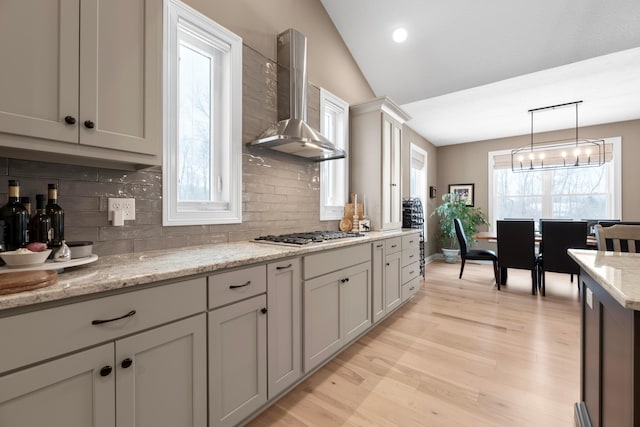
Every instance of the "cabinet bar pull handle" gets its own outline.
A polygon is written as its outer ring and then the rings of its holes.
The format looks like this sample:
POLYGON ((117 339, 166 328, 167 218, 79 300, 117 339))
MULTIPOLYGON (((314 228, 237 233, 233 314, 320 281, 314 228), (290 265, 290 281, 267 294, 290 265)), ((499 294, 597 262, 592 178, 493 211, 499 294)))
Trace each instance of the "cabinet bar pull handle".
POLYGON ((410 271, 409 275, 410 274, 414 274, 415 271, 410 271))
POLYGON ((393 248, 397 247, 397 244, 395 244, 390 246, 393 248))
POLYGON ((410 289, 410 290, 414 290, 416 288, 412 286, 410 289))
POLYGON ((136 310, 132 310, 126 314, 125 315, 110 319, 102 320, 94 320, 90 323, 93 325, 97 325, 111 322, 133 316, 136 314, 136 310))
POLYGON ((342 283, 349 282, 349 278, 344 278, 339 281, 342 283))
POLYGON ((131 358, 125 358, 121 363, 121 367, 127 369, 125 368, 129 368, 132 364, 133 362, 131 358))
POLYGON ((287 269, 291 267, 292 265, 291 263, 286 266, 277 266, 276 269, 279 270, 287 269))
POLYGON ((251 283, 251 281, 247 281, 247 282, 241 285, 231 285, 230 284, 229 289, 233 289, 245 287, 250 285, 251 283))
POLYGON ((413 258, 415 256, 413 254, 409 256, 409 258, 413 258))
POLYGON ((102 367, 99 372, 102 377, 105 377, 109 375, 112 371, 112 367, 108 365, 103 367, 102 367))
POLYGON ((383 244, 379 244, 375 246, 378 248, 383 247, 383 244))

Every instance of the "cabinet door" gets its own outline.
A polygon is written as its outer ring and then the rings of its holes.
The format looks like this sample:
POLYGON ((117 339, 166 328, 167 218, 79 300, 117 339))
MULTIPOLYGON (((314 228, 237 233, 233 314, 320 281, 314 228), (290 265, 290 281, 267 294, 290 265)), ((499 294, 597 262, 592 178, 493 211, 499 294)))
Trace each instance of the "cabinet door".
POLYGON ((347 277, 341 270, 315 278, 304 282, 303 304, 304 308, 304 371, 309 372, 342 347, 341 310, 341 284, 347 277))
POLYGON ((372 257, 372 296, 373 318, 373 322, 376 323, 385 316, 386 311, 384 282, 385 260, 385 253, 383 241, 373 242, 372 257))
POLYGON ((93 427, 113 427, 115 423, 115 373, 111 371, 102 376, 100 372, 103 367, 113 366, 113 344, 108 344, 28 368, 0 378, 0 426, 93 427))
POLYGON ((0 90, 0 132, 78 143, 78 126, 66 124, 64 119, 67 115, 78 119, 79 33, 79 0, 35 0, 27 2, 20 0, 2 0, 0 7, 0 57, 3 63, 0 90))
POLYGON ((207 413, 206 400, 206 322, 205 313, 116 341, 116 356, 117 382, 116 391, 117 427, 152 427, 164 425, 170 426, 199 427, 206 426, 207 413))
POLYGON ((81 0, 80 49, 80 144, 148 154, 159 154, 161 145, 161 128, 162 10, 162 0, 81 0), (90 121, 94 127, 88 127, 90 121))
POLYGON ((386 256, 385 269, 385 294, 386 312, 388 313, 397 307, 401 302, 402 293, 401 288, 401 252, 396 252, 386 256))
POLYGON ((267 379, 266 328, 267 324, 266 309, 266 295, 261 295, 256 297, 214 310, 209 313, 209 405, 211 426, 234 426, 264 404, 267 399, 267 379))
POLYGON ((358 336, 372 325, 371 306, 371 263, 364 263, 345 270, 347 276, 347 280, 341 283, 342 298, 343 340, 343 345, 349 342, 358 336))
POLYGON ((301 296, 300 261, 296 258, 267 265, 267 287, 268 329, 267 333, 268 353, 268 398, 271 399, 299 379, 302 373, 301 366, 301 296))
POLYGON ((382 226, 383 230, 396 229, 401 228, 402 224, 401 215, 401 135, 401 125, 397 123, 390 117, 383 113, 382 118, 382 197, 381 205, 382 209, 382 226))

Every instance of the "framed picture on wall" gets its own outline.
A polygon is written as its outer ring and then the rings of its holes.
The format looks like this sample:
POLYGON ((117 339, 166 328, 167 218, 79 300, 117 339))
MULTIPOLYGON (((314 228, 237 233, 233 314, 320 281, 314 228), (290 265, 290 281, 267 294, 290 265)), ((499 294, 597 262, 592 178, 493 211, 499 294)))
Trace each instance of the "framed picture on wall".
POLYGON ((474 184, 473 183, 469 184, 449 184, 449 193, 454 193, 459 195, 461 200, 466 201, 467 206, 474 207, 474 184))

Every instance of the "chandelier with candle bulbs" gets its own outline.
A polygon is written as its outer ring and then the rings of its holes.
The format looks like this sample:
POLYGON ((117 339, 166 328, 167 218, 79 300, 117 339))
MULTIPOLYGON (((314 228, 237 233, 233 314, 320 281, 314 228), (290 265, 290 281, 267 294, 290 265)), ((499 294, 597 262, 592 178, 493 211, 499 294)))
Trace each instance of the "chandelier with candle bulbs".
POLYGON ((527 110, 531 116, 531 134, 530 145, 511 150, 511 164, 513 172, 523 172, 550 169, 600 166, 605 163, 605 153, 604 140, 579 139, 578 132, 578 105, 584 101, 576 101, 567 103, 527 110), (575 105, 575 140, 548 141, 541 143, 534 143, 534 113, 544 110, 566 107, 575 105))

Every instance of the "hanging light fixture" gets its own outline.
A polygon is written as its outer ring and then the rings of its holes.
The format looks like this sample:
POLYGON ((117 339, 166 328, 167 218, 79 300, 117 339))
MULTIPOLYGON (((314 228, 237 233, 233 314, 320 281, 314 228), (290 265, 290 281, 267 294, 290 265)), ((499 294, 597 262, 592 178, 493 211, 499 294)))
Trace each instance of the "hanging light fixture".
POLYGON ((605 162, 605 153, 604 140, 578 139, 578 105, 584 101, 575 101, 567 103, 532 109, 528 110, 531 116, 531 130, 530 145, 515 149, 511 151, 511 161, 512 171, 519 172, 564 168, 579 167, 602 166, 605 162), (550 141, 534 144, 534 113, 545 110, 571 106, 575 105, 575 140, 550 141))

